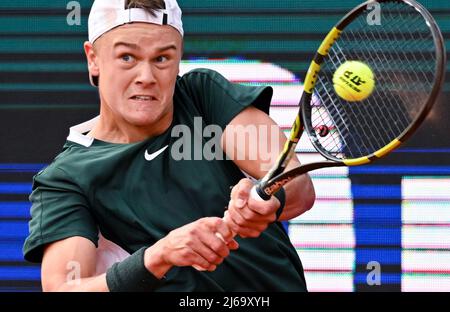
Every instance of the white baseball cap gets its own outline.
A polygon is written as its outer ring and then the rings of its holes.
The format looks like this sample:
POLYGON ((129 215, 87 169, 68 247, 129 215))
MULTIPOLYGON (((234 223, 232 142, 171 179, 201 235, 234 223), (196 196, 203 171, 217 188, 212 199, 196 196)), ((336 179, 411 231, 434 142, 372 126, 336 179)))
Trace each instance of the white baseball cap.
MULTIPOLYGON (((165 9, 155 10, 153 15, 145 9, 137 8, 127 8, 127 0, 95 0, 92 6, 89 17, 88 24, 89 42, 93 43, 101 36, 107 32, 119 26, 130 23, 137 22, 141 22, 162 25, 169 25, 173 27, 180 33, 183 38, 184 34, 182 20, 182 12, 176 0, 163 0, 165 9)), ((93 86, 98 86, 98 77, 93 77, 89 75, 90 81, 93 86)))
POLYGON ((144 9, 138 8, 127 8, 127 0, 95 0, 92 6, 88 21, 89 35, 89 41, 92 43, 102 35, 116 27, 129 23, 136 22, 140 22, 164 25, 169 25, 175 28, 183 36, 184 34, 182 22, 182 13, 180 8, 175 0, 164 0, 165 5, 165 9, 157 10, 154 11, 154 17, 151 13, 144 9))

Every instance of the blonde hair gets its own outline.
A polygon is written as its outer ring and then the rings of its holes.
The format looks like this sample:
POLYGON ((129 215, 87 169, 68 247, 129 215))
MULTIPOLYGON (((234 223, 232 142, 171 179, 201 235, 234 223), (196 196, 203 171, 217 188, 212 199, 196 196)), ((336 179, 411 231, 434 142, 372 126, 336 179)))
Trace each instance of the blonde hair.
POLYGON ((134 8, 138 8, 143 9, 149 12, 150 14, 155 15, 154 11, 157 10, 161 9, 165 9, 165 4, 164 0, 127 0, 125 4, 126 5, 126 9, 134 8))

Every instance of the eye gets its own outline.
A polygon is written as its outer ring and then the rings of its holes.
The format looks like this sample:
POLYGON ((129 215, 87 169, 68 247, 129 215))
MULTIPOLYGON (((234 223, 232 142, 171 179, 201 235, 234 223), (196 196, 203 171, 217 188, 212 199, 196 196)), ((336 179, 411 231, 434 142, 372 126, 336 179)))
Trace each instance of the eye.
POLYGON ((128 54, 125 54, 121 56, 120 55, 120 59, 125 62, 128 63, 130 63, 134 61, 134 57, 128 54))
POLYGON ((157 61, 155 62, 162 63, 168 60, 169 59, 165 56, 158 56, 155 60, 157 61))

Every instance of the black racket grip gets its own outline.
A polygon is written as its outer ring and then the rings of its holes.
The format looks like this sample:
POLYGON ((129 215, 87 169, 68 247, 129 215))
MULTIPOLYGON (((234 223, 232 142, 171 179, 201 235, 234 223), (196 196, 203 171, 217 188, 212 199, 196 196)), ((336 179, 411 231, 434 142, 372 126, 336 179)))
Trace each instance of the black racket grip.
POLYGON ((258 184, 254 186, 251 191, 251 197, 257 200, 265 201, 270 200, 271 196, 266 194, 261 186, 261 184, 258 184))

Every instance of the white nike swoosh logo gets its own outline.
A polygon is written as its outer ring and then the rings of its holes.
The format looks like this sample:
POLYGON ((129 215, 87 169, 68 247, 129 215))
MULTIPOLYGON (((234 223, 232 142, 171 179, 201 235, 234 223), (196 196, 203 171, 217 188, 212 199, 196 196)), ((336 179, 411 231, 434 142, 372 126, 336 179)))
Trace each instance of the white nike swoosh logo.
POLYGON ((144 156, 147 161, 150 161, 154 159, 158 156, 168 148, 168 145, 166 145, 166 146, 159 150, 151 154, 150 155, 146 149, 145 154, 144 156))

